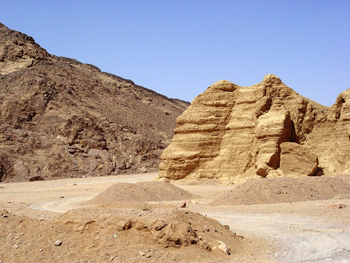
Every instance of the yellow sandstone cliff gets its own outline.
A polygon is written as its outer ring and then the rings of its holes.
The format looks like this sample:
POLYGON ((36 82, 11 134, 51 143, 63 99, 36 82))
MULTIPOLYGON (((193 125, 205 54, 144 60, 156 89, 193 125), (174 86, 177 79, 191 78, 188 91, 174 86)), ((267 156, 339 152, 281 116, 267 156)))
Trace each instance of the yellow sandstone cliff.
POLYGON ((174 136, 171 143, 164 151, 161 157, 160 171, 159 178, 180 179, 213 178, 237 182, 256 177, 296 176, 317 175, 332 175, 350 172, 350 144, 349 140, 350 130, 350 89, 339 95, 335 104, 330 108, 321 105, 302 96, 284 84, 277 76, 270 74, 265 76, 262 82, 249 87, 242 87, 225 80, 214 83, 204 92, 195 98, 188 109, 178 118, 174 136), (285 143, 285 147, 280 146, 285 143))

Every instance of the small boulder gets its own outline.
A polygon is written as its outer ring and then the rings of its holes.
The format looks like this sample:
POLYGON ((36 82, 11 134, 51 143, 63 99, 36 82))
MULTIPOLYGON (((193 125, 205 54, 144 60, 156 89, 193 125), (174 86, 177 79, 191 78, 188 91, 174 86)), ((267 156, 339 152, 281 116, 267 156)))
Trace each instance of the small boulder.
POLYGON ((290 142, 285 142, 280 145, 281 151, 281 158, 280 167, 282 171, 285 176, 293 175, 300 176, 309 176, 313 175, 317 171, 318 163, 318 157, 306 148, 303 146, 296 143, 290 142))
POLYGON ((62 245, 62 241, 60 240, 55 240, 57 241, 53 244, 56 246, 61 246, 62 245))
POLYGON ((213 250, 218 249, 225 253, 225 254, 229 255, 231 254, 228 247, 227 246, 224 242, 218 240, 214 242, 214 245, 213 250))
POLYGON ((43 181, 44 179, 40 176, 34 176, 30 178, 29 181, 43 181))
POLYGON ((229 255, 231 254, 226 244, 221 241, 218 241, 222 243, 217 247, 220 249, 220 250, 229 255))
POLYGON ((332 203, 326 206, 328 207, 325 208, 330 209, 341 209, 346 207, 346 205, 344 204, 336 203, 332 203))
POLYGON ((142 167, 139 169, 140 173, 148 173, 148 171, 146 167, 142 167))
POLYGON ((224 228, 228 230, 230 230, 230 226, 228 225, 223 225, 224 228))

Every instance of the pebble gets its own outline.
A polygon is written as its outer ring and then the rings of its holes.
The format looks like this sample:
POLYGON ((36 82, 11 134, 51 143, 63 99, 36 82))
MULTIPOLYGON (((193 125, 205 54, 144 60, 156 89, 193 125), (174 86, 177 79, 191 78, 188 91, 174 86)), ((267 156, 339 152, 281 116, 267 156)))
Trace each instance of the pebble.
POLYGON ((231 254, 226 244, 221 241, 218 242, 222 243, 217 247, 225 253, 229 255, 231 254))
POLYGON ((328 204, 326 208, 329 209, 341 209, 346 207, 346 206, 345 204, 337 203, 330 203, 332 204, 328 204))
POLYGON ((62 241, 61 240, 57 240, 54 244, 56 246, 61 246, 62 245, 62 241))

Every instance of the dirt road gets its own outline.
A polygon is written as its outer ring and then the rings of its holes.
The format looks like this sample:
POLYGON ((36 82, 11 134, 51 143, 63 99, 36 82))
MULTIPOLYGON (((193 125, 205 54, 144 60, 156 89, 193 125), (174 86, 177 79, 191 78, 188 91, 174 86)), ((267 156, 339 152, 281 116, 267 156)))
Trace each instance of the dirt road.
MULTIPOLYGON (((239 235, 264 239, 267 243, 271 243, 275 251, 268 256, 275 262, 350 262, 350 228, 349 215, 350 199, 334 200, 326 200, 278 204, 223 206, 213 206, 208 203, 223 193, 233 188, 231 186, 207 181, 204 183, 194 184, 183 182, 178 182, 174 184, 196 195, 195 202, 188 203, 187 208, 216 219, 223 224, 229 225, 233 232, 239 235), (349 205, 345 208, 337 210, 325 209, 326 205, 333 202, 339 202, 349 205)), ((0 189, 1 207, 15 214, 26 215, 33 217, 53 217, 68 210, 81 207, 83 202, 89 200, 116 182, 135 182, 152 180, 157 174, 139 174, 133 175, 71 179, 52 181, 2 184, 0 189)), ((254 252, 254 256, 258 262, 262 254, 267 252, 263 250, 254 252)), ((178 202, 173 202, 165 202, 178 205, 178 202)))
POLYGON ((320 219, 309 218, 300 215, 278 214, 249 214, 222 212, 216 213, 207 213, 207 216, 214 218, 225 224, 227 224, 239 234, 245 236, 254 236, 273 241, 277 249, 273 256, 277 261, 286 262, 350 262, 350 227, 342 225, 332 224, 320 219))

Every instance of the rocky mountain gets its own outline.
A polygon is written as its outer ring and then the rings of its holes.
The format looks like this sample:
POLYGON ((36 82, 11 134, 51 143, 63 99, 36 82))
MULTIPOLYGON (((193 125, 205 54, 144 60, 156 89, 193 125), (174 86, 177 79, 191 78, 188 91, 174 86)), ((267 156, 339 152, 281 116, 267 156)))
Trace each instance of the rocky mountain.
POLYGON ((320 175, 334 175, 350 172, 350 88, 340 94, 332 107, 326 107, 302 96, 284 84, 277 76, 271 74, 265 76, 262 82, 249 87, 242 87, 225 80, 213 84, 204 92, 195 98, 188 109, 177 119, 177 125, 172 142, 165 150, 161 157, 162 161, 160 165, 160 178, 176 179, 189 178, 214 178, 238 182, 253 178, 266 177, 320 175))
POLYGON ((76 60, 52 55, 38 45, 33 38, 0 24, 0 181, 18 181, 57 178, 105 175, 157 169, 161 152, 167 147, 172 137, 176 118, 188 107, 189 103, 176 99, 170 99, 153 91, 137 85, 133 81, 100 71, 96 66, 81 63, 76 60))

